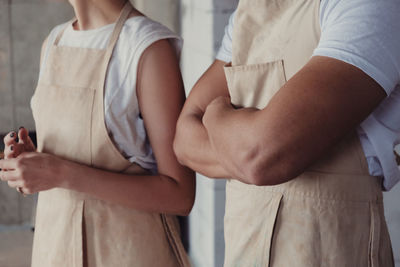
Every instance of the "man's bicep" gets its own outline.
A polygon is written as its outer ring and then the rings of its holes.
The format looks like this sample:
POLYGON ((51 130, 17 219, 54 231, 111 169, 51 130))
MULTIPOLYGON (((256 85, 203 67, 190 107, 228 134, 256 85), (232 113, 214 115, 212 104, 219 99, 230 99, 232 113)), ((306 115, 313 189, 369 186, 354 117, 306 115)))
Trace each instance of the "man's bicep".
POLYGON ((191 91, 186 102, 183 113, 190 112, 203 113, 210 102, 219 96, 229 96, 228 87, 224 71, 225 62, 216 59, 213 63, 197 82, 191 91))

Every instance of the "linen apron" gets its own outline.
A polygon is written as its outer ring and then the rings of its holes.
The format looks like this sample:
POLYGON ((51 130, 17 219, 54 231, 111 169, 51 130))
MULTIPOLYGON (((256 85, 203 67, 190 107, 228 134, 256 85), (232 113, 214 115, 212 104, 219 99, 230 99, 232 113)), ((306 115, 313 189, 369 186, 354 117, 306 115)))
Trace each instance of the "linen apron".
MULTIPOLYGON (((176 217, 140 211, 109 203, 75 191, 60 189, 54 189, 39 193, 32 262, 32 266, 43 267, 123 266, 153 267, 162 266, 174 267, 181 266, 189 266, 189 262, 180 240, 179 228, 176 217)), ((63 30, 57 37, 51 49, 43 76, 32 99, 32 106, 38 138, 38 151, 59 156, 65 159, 109 171, 133 174, 147 174, 147 171, 125 159, 116 148, 107 131, 104 118, 104 87, 108 65, 122 28, 132 10, 129 0, 123 9, 105 50, 66 47, 58 46, 63 30)))
MULTIPOLYGON (((367 164, 356 132, 350 134, 332 149, 326 152, 323 158, 298 177, 284 184, 273 186, 261 186, 247 185, 235 180, 228 181, 226 192, 225 237, 226 244, 225 267, 242 266, 304 267, 321 266, 337 267, 394 266, 390 241, 384 217, 380 178, 369 176, 367 164)), ((236 13, 233 37, 233 56, 231 64, 224 68, 233 105, 263 109, 277 91, 298 71, 308 62, 319 41, 320 36, 319 15, 320 0, 241 0, 236 13)))

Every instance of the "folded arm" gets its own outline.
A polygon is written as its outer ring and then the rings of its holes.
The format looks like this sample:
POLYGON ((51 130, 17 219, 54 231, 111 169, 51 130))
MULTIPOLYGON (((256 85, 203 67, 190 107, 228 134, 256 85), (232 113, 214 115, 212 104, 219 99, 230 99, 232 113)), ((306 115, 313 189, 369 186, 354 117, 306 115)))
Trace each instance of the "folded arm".
POLYGON ((229 94, 223 67, 227 63, 216 60, 199 80, 192 90, 185 104, 177 125, 177 131, 174 143, 174 150, 180 162, 194 170, 206 176, 216 178, 226 178, 231 176, 219 162, 218 156, 210 145, 208 134, 202 122, 203 115, 209 103, 219 96, 229 96, 229 94))
POLYGON ((227 170, 236 178, 250 184, 263 185, 279 184, 294 178, 303 172, 342 137, 352 130, 373 111, 386 95, 382 87, 365 73, 351 65, 338 60, 326 57, 313 57, 310 62, 282 87, 264 110, 246 109, 234 109, 227 98, 217 98, 208 106, 203 119, 211 144, 221 164, 227 170))

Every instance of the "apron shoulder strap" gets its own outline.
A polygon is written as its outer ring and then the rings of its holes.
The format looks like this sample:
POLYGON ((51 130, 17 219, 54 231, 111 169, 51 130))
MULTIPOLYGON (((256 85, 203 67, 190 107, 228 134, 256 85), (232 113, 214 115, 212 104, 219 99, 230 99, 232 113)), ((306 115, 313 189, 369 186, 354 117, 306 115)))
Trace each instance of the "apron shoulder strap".
POLYGON ((109 41, 108 43, 107 50, 110 50, 108 51, 112 52, 115 46, 123 27, 125 23, 133 9, 133 7, 129 0, 127 2, 123 8, 119 17, 117 21, 109 41))

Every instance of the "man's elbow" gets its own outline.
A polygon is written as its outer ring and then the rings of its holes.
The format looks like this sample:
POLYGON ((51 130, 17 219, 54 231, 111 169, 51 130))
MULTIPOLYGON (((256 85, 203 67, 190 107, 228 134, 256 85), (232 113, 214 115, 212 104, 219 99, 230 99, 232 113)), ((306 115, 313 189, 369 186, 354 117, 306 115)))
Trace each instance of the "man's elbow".
POLYGON ((243 172, 245 177, 245 181, 252 185, 261 186, 269 186, 276 185, 284 183, 293 179, 299 175, 299 167, 292 163, 289 157, 286 158, 276 153, 267 154, 259 155, 254 156, 246 162, 243 166, 243 172))

